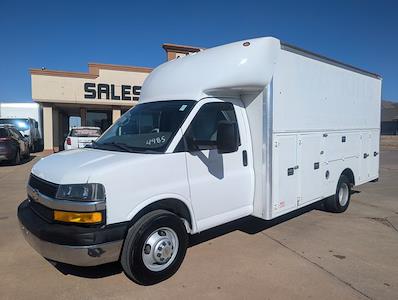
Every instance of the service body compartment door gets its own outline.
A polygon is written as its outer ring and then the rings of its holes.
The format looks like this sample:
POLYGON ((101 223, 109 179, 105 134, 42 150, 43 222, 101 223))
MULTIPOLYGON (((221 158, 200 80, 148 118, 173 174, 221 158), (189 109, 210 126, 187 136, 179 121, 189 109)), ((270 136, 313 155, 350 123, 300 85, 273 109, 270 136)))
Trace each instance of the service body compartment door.
POLYGON ((370 140, 370 144, 369 163, 369 169, 370 179, 372 180, 379 177, 379 156, 380 158, 379 151, 380 151, 379 147, 380 135, 378 130, 375 130, 371 132, 370 136, 371 142, 370 140))
POLYGON ((278 214, 286 210, 290 210, 297 206, 299 193, 299 174, 300 170, 297 163, 297 135, 277 135, 279 136, 274 136, 272 177, 273 183, 272 195, 273 203, 272 205, 273 209, 273 215, 278 214))
POLYGON ((368 181, 370 177, 370 174, 371 160, 373 157, 373 153, 371 153, 371 133, 369 132, 365 132, 361 134, 361 144, 360 165, 360 183, 363 183, 368 181))
POLYGON ((323 191, 323 161, 321 161, 321 154, 323 137, 321 133, 313 133, 315 134, 298 135, 298 163, 300 170, 300 186, 301 194, 299 200, 299 205, 309 202, 321 199, 323 191))

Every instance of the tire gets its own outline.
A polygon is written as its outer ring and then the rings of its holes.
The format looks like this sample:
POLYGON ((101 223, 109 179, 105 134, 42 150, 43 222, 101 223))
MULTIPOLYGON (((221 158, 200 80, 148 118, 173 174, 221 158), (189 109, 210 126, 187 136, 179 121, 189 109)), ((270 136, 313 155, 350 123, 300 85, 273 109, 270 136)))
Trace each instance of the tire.
POLYGON ((21 162, 20 151, 21 150, 17 149, 15 156, 12 162, 13 162, 14 165, 19 165, 21 162))
POLYGON ((30 154, 31 152, 29 148, 28 146, 26 154, 25 153, 24 157, 27 161, 30 157, 30 154))
POLYGON ((143 285, 152 285, 167 279, 177 272, 185 256, 188 243, 188 237, 185 226, 178 216, 166 210, 156 210, 150 212, 139 219, 128 231, 123 247, 120 261, 125 274, 131 279, 137 283, 143 285))
POLYGON ((351 193, 351 185, 352 185, 350 181, 345 175, 341 175, 338 182, 335 195, 332 196, 328 198, 326 198, 324 202, 326 210, 332 212, 337 213, 341 213, 347 210, 348 207, 350 203, 351 193))

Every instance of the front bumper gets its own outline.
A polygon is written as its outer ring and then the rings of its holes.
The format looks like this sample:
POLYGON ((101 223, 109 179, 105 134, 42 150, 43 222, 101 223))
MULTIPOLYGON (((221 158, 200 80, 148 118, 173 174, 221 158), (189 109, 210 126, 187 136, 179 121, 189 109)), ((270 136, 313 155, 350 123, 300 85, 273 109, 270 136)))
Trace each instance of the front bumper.
POLYGON ((61 245, 44 241, 38 238, 28 230, 20 223, 21 230, 24 237, 31 247, 44 257, 51 260, 78 266, 93 266, 118 261, 123 242, 123 240, 100 244, 85 246, 75 246, 61 245))
POLYGON ((124 238, 128 228, 128 223, 122 223, 99 227, 87 227, 69 224, 50 223, 39 216, 35 212, 30 206, 30 202, 26 199, 18 208, 18 216, 22 233, 27 242, 40 254, 45 258, 56 261, 78 266, 93 266, 118 261, 123 243, 124 238))

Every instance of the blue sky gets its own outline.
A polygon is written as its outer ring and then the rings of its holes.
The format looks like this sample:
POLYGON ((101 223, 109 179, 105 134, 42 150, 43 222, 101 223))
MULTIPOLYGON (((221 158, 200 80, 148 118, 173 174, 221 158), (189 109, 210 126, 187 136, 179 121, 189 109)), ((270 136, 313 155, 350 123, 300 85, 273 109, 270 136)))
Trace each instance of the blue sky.
POLYGON ((87 71, 87 62, 94 62, 154 67, 165 61, 165 54, 160 45, 165 42, 208 47, 243 39, 262 36, 274 36, 284 41, 379 74, 383 76, 383 99, 398 101, 398 1, 339 0, 321 1, 182 1, 72 1, 16 1, 0 0, 0 101, 31 101, 31 89, 28 69, 44 67, 50 69, 76 71, 87 71))

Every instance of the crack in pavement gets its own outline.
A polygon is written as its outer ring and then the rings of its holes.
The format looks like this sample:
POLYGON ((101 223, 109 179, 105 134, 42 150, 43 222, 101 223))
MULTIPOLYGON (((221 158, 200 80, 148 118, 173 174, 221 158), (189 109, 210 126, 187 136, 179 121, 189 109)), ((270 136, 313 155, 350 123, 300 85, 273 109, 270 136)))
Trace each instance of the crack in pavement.
POLYGON ((392 228, 397 232, 398 232, 398 229, 394 226, 395 225, 391 223, 388 219, 388 218, 389 217, 385 218, 385 220, 391 227, 392 228))
POLYGON ((355 287, 350 283, 342 279, 335 274, 328 270, 323 267, 317 263, 309 259, 293 249, 289 247, 280 241, 276 239, 264 232, 260 233, 267 237, 281 246, 297 255, 308 262, 325 272, 334 278, 358 293, 368 299, 374 299, 355 287))

